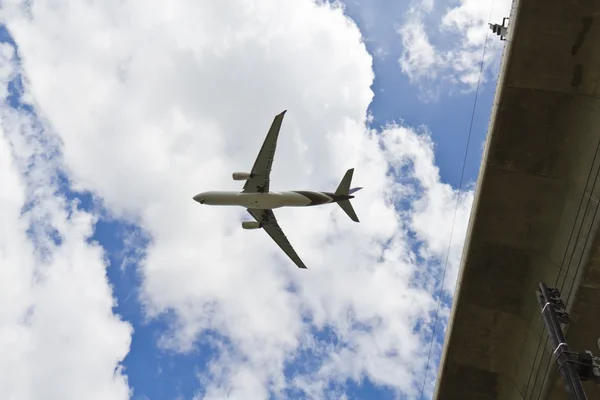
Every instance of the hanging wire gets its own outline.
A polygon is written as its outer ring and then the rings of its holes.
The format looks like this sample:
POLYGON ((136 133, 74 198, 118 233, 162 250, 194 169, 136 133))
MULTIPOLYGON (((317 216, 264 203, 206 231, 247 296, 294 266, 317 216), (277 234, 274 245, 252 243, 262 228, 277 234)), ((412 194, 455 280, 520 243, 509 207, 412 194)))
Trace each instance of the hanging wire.
MULTIPOLYGON (((437 325, 443 292, 445 278, 447 269, 454 231, 458 207, 459 207, 466 164, 471 137, 479 90, 482 76, 489 33, 487 30, 482 54, 478 78, 470 122, 460 178, 457 198, 447 251, 445 258, 444 266, 441 279, 436 312, 434 322, 427 361, 420 397, 422 399, 425 389, 428 371, 432 353, 433 345, 435 338, 435 333, 437 325)), ((488 18, 489 23, 493 10, 494 0, 492 1, 488 18)))
MULTIPOLYGON (((583 262, 583 253, 588 243, 596 218, 600 206, 600 202, 597 202, 589 229, 588 230, 582 250, 582 254, 577 265, 571 284, 569 293, 567 299, 564 303, 568 306, 573 290, 577 275, 583 262)), ((595 189, 598 178, 600 174, 600 166, 599 166, 591 189, 588 201, 586 205, 581 224, 578 231, 578 236, 575 244, 572 250, 569 265, 565 272, 565 276, 561 285, 560 292, 562 292, 564 288, 571 263, 583 226, 585 216, 592 199, 592 195, 595 189)), ((600 147, 600 140, 599 138, 596 150, 590 169, 582 197, 582 202, 587 192, 587 188, 589 181, 600 147)), ((539 400, 548 374, 547 375, 548 370, 552 364, 552 358, 550 358, 545 368, 542 381, 537 399, 539 400)), ((558 283, 561 270, 559 270, 559 274, 556 281, 556 288, 558 283)), ((544 346, 545 348, 549 337, 546 337, 544 346)), ((577 215, 578 217, 579 209, 577 215)), ((536 380, 538 375, 536 375, 536 380)))
MULTIPOLYGON (((555 287, 558 287, 558 283, 560 279, 560 275, 565 265, 565 264, 571 243, 583 204, 591 179, 593 168, 597 158, 600 148, 600 140, 599 138, 597 145, 595 154, 589 169, 585 187, 584 188, 580 201, 577 212, 572 225, 568 241, 561 261, 561 265, 557 274, 555 283, 555 287)), ((544 341, 541 336, 545 333, 545 328, 542 320, 542 324, 538 340, 538 344, 525 390, 525 397, 527 394, 534 371, 537 371, 533 383, 531 396, 533 393, 541 368, 541 358, 540 361, 540 365, 537 369, 533 368, 537 359, 540 349, 546 347, 548 340, 549 340, 547 336, 544 341), (544 346, 541 346, 543 340, 544 346)), ((573 256, 574 252, 579 240, 579 238, 583 224, 582 222, 576 239, 573 245, 571 255, 569 259, 569 265, 565 273, 565 281, 573 256)), ((592 186, 591 192, 593 192, 595 187, 598 176, 597 173, 592 186)), ((583 216, 585 216, 590 201, 588 200, 583 216)), ((551 359, 546 368, 546 370, 551 363, 551 359)))

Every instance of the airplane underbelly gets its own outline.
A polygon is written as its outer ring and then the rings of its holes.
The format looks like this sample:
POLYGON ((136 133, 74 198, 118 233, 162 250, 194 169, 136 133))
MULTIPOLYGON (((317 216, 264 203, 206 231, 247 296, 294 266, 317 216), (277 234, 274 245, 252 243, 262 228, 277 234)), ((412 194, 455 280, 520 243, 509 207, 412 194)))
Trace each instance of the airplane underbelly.
POLYGON ((274 209, 289 206, 306 206, 310 201, 303 196, 297 194, 292 192, 271 192, 267 193, 251 193, 243 194, 241 204, 242 205, 248 208, 261 209, 274 209))
POLYGON ((283 192, 282 195, 284 202, 285 206, 292 207, 302 207, 310 205, 311 200, 304 196, 295 192, 283 192))

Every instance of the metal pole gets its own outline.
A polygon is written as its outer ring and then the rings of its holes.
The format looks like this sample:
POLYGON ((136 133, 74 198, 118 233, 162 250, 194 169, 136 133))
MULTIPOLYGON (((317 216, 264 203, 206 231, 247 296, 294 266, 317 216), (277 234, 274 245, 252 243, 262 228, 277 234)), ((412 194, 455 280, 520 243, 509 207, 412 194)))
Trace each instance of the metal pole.
MULTIPOLYGON (((539 284, 540 290, 538 297, 548 334, 553 344, 553 355, 557 361, 559 370, 565 381, 566 388, 572 399, 579 400, 587 400, 582 384, 572 359, 569 353, 569 349, 562 331, 557 314, 556 306, 563 307, 560 298, 551 295, 546 284, 542 282, 539 284)), ((564 308, 560 310, 564 316, 564 308)))

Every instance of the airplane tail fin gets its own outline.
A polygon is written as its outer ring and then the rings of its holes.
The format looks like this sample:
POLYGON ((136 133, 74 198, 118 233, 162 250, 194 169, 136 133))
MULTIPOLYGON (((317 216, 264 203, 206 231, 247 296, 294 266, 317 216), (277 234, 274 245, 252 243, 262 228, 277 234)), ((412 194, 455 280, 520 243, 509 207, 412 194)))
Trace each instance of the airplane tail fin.
MULTIPOLYGON (((351 189, 350 187, 354 169, 352 168, 347 171, 337 188, 335 193, 336 195, 349 196, 353 198, 352 194, 363 188, 361 187, 356 187, 351 189)), ((337 203, 348 216, 355 222, 360 222, 351 204, 349 199, 347 200, 342 200, 337 203)))

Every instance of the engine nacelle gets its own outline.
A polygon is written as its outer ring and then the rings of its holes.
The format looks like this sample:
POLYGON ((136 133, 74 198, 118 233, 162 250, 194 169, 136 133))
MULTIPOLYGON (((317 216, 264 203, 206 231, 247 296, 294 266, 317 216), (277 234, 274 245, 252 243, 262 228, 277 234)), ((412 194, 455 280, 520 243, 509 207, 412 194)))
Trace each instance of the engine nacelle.
POLYGON ((242 224, 242 228, 245 229, 258 229, 262 227, 262 226, 259 222, 255 221, 243 221, 242 224))
POLYGON ((251 173, 239 172, 235 172, 232 174, 233 180, 237 181, 248 180, 253 177, 251 173))

